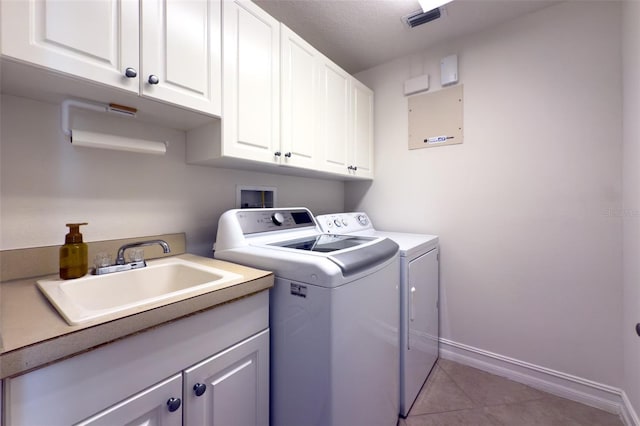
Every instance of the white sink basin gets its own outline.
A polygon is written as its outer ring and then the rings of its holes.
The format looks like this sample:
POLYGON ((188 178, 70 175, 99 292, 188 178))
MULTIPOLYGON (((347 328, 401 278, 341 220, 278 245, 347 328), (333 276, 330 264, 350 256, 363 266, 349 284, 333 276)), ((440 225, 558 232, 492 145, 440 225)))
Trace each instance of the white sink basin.
POLYGON ((177 258, 165 258, 148 262, 148 267, 103 275, 91 275, 71 280, 40 280, 36 282, 40 289, 70 325, 78 325, 99 319, 112 319, 131 314, 150 308, 200 295, 224 286, 240 279, 241 275, 177 258))

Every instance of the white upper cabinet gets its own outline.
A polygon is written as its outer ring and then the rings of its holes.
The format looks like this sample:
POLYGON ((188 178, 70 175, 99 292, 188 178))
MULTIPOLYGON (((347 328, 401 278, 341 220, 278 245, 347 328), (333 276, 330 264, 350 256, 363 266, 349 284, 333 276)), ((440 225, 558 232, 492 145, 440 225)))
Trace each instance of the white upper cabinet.
POLYGON ((5 56, 95 82, 115 87, 209 114, 220 115, 221 80, 220 1, 208 0, 95 0, 89 1, 22 0, 1 2, 1 52, 5 56))
POLYGON ((223 81, 222 134, 221 155, 267 163, 278 164, 280 151, 280 27, 279 22, 250 1, 223 1, 223 81))
POLYGON ((0 0, 0 48, 4 63, 11 64, 13 83, 9 87, 21 86, 33 96, 46 92, 106 103, 131 103, 149 118, 188 131, 186 159, 189 164, 218 165, 274 171, 274 166, 287 166, 283 173, 361 179, 373 179, 373 93, 308 43, 251 1, 239 0, 0 0), (40 72, 23 78, 20 67, 40 72))
POLYGON ((127 68, 130 75, 137 74, 139 67, 139 5, 137 1, 117 0, 82 1, 39 0, 1 1, 1 50, 3 55, 51 69, 138 93, 138 80, 135 76, 130 78, 125 77, 127 68))
POLYGON ((221 24, 220 20, 221 6, 219 1, 193 0, 143 0, 141 4, 142 63, 140 76, 141 94, 147 96, 216 115, 220 115, 221 105, 221 24))
POLYGON ((319 74, 321 63, 321 54, 308 43, 284 25, 281 25, 281 80, 282 84, 281 139, 282 164, 315 169, 318 158, 316 148, 320 139, 317 135, 319 130, 320 85, 319 74))
POLYGON ((320 114, 320 130, 319 134, 321 151, 320 156, 320 168, 325 171, 342 174, 347 174, 350 137, 350 84, 351 76, 326 58, 320 69, 320 97, 321 101, 320 114))
POLYGON ((357 80, 352 78, 351 103, 351 140, 350 146, 348 172, 353 175, 361 177, 368 177, 373 178, 373 165, 374 161, 373 154, 373 109, 374 95, 372 91, 357 80))

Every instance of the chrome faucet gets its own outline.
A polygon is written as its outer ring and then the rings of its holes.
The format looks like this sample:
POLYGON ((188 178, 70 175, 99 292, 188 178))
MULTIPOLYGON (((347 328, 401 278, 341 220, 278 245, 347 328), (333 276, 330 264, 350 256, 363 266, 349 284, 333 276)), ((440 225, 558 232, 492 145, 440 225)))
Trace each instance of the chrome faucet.
POLYGON ((117 254, 116 261, 116 265, 125 265, 124 253, 126 249, 137 247, 147 246, 151 245, 158 244, 163 248, 163 253, 170 253, 170 248, 167 242, 163 240, 150 240, 144 241, 126 244, 120 247, 117 254))
POLYGON ((145 267, 147 266, 146 262, 143 258, 137 259, 133 259, 130 263, 125 263, 124 254, 127 249, 158 244, 162 247, 164 253, 170 253, 170 248, 167 242, 163 240, 149 240, 147 241, 143 241, 126 244, 120 247, 117 253, 116 262, 114 265, 98 266, 93 270, 93 275, 99 275, 130 270, 145 267))

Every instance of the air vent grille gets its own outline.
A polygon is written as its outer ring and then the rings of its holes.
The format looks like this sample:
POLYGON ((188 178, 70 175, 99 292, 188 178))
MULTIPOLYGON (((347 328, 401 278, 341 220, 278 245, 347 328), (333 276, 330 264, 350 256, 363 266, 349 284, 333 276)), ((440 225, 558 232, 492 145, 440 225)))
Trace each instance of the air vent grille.
POLYGON ((425 12, 418 12, 414 14, 405 17, 405 21, 409 27, 413 28, 428 22, 432 21, 441 17, 441 13, 439 8, 438 8, 425 12))

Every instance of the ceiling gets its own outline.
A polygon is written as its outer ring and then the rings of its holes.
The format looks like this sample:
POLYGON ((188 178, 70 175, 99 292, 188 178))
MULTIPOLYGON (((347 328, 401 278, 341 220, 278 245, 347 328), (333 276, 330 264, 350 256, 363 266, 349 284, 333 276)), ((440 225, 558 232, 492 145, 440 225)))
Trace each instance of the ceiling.
POLYGON ((543 8, 558 2, 543 0, 456 0, 444 7, 441 18, 411 29, 403 22, 402 18, 421 10, 417 0, 254 0, 258 5, 295 32, 348 72, 353 74, 394 59, 415 53, 448 39, 454 39, 543 8))

